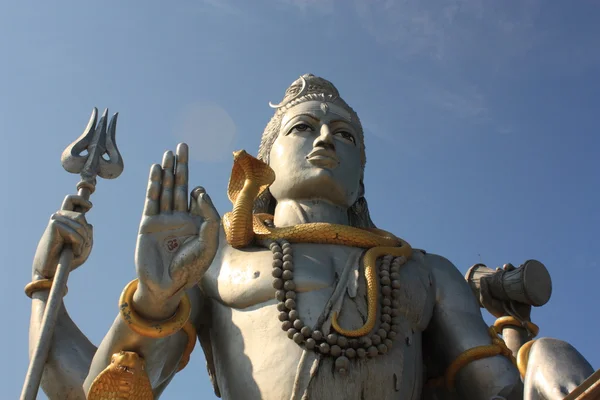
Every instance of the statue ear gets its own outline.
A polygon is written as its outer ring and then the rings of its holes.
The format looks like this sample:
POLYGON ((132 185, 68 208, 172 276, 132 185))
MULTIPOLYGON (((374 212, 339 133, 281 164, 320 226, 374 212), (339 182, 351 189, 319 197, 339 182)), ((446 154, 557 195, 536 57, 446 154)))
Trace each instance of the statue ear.
POLYGON ((365 188, 363 180, 361 179, 359 182, 359 187, 358 198, 360 198, 364 197, 365 193, 365 188))
POLYGON ((359 196, 356 201, 348 211, 349 220, 351 226, 365 228, 374 228, 375 226, 370 217, 367 202, 364 196, 365 192, 365 188, 362 178, 360 182, 359 192, 359 196))

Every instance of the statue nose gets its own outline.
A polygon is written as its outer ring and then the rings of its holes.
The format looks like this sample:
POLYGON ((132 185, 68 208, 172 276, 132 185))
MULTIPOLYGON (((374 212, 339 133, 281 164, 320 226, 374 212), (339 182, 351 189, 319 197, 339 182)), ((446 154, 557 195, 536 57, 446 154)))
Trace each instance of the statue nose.
POLYGON ((333 136, 328 125, 323 123, 320 130, 320 134, 315 140, 312 147, 321 147, 329 149, 335 152, 335 145, 333 140, 333 136))

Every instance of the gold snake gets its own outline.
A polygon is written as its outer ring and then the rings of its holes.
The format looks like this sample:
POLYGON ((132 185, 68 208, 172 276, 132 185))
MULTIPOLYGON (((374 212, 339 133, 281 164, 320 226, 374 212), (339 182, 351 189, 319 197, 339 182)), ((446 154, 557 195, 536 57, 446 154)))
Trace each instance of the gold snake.
MULTIPOLYGON (((227 241, 233 248, 242 248, 248 246, 255 240, 272 240, 285 239, 293 243, 307 243, 341 245, 368 249, 363 258, 368 304, 367 320, 361 328, 354 330, 345 330, 338 324, 336 312, 332 316, 332 326, 338 333, 351 337, 358 337, 366 335, 372 331, 376 323, 378 294, 376 266, 376 259, 385 255, 410 258, 412 250, 408 243, 385 231, 374 228, 357 228, 344 225, 325 223, 309 223, 288 227, 277 228, 266 226, 265 220, 274 218, 267 214, 252 214, 254 201, 275 179, 275 173, 267 164, 251 156, 243 150, 234 153, 234 162, 228 188, 228 196, 233 205, 233 211, 225 214, 222 220, 227 241)), ((90 389, 88 400, 118 400, 122 399, 141 400, 153 400, 151 385, 144 367, 144 361, 136 352, 122 352, 113 355, 111 364, 97 376, 90 389)))
POLYGON ((307 223, 288 227, 276 228, 267 226, 263 221, 274 218, 267 214, 252 214, 255 199, 275 180, 275 173, 267 164, 251 156, 243 150, 234 153, 234 163, 228 189, 228 196, 233 205, 233 211, 223 215, 223 224, 227 241, 232 247, 239 248, 247 246, 254 240, 270 240, 285 239, 292 243, 307 243, 341 245, 368 249, 363 258, 364 271, 366 280, 368 305, 367 321, 361 328, 354 330, 345 330, 338 324, 336 312, 332 316, 332 326, 339 333, 349 337, 359 337, 368 334, 376 325, 378 290, 376 279, 376 259, 384 255, 403 256, 410 259, 412 249, 408 243, 385 231, 374 228, 364 229, 344 225, 325 223, 307 223))
POLYGON ((87 400, 119 400, 123 399, 132 400, 152 400, 153 396, 151 384, 145 369, 145 361, 137 353, 129 351, 123 351, 116 353, 112 356, 111 364, 96 377, 90 389, 87 400))

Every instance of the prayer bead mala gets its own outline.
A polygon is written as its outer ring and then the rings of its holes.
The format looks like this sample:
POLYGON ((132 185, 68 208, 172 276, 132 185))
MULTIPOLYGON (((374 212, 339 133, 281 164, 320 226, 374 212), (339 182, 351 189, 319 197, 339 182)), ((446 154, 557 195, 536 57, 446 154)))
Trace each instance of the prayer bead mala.
POLYGON ((374 357, 380 354, 385 354, 390 350, 399 331, 400 316, 400 280, 399 272, 401 267, 406 261, 405 257, 384 256, 378 269, 379 281, 381 292, 381 313, 379 326, 375 332, 359 338, 349 338, 332 332, 326 336, 319 330, 315 330, 304 324, 297 310, 297 300, 296 285, 294 281, 294 271, 293 252, 291 244, 287 240, 269 241, 268 246, 273 254, 272 272, 275 297, 278 301, 277 308, 282 329, 291 340, 307 349, 335 358, 335 367, 337 372, 344 374, 348 371, 351 359, 357 358, 374 357))

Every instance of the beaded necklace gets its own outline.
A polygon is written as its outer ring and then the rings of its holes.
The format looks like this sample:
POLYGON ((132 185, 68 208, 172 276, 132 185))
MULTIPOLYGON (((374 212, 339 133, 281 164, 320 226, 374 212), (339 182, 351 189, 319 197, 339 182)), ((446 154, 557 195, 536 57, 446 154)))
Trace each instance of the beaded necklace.
POLYGON ((379 326, 375 332, 358 338, 348 338, 343 335, 332 333, 326 336, 319 330, 315 330, 304 324, 298 312, 296 303, 297 297, 294 273, 293 250, 291 244, 286 240, 277 240, 266 243, 273 254, 272 270, 273 286, 276 290, 275 297, 278 301, 277 308, 279 312, 278 317, 282 324, 281 326, 289 338, 299 345, 323 355, 335 358, 335 368, 338 373, 344 374, 348 371, 351 359, 370 357, 386 354, 391 348, 399 330, 400 302, 399 304, 400 291, 399 270, 406 261, 405 257, 384 256, 378 269, 379 281, 382 296, 381 303, 381 314, 379 326))

